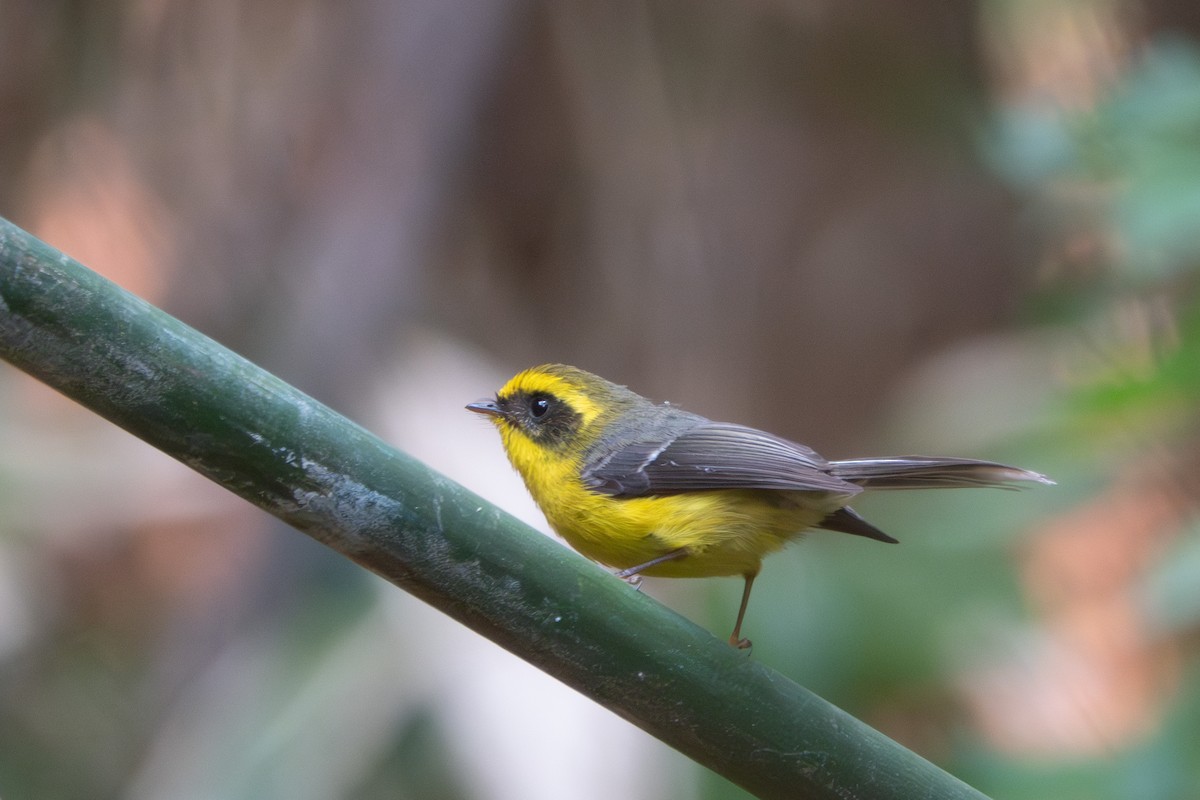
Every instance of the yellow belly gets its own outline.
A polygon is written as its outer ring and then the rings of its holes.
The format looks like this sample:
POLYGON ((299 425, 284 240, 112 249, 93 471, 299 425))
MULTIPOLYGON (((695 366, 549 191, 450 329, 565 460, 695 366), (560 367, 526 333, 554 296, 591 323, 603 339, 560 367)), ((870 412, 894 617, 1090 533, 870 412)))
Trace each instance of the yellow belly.
POLYGON ((789 493, 751 490, 725 490, 657 497, 620 499, 589 492, 581 486, 557 492, 556 502, 538 500, 551 525, 571 546, 592 560, 620 569, 635 567, 678 549, 685 549, 689 555, 644 570, 643 575, 671 577, 694 577, 757 574, 764 555, 779 549, 846 502, 822 493, 798 492, 789 493))

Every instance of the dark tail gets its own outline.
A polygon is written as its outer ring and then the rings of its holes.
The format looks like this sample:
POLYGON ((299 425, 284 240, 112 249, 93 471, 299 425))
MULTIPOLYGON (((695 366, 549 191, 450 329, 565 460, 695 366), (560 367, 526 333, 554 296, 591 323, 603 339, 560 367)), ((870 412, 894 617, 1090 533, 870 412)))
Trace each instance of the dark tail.
POLYGON ((1029 482, 1053 485, 1054 481, 1041 474, 992 462, 964 459, 915 456, 901 456, 837 461, 831 463, 831 471, 834 476, 867 489, 977 488, 983 487, 1006 488, 1020 488, 1014 484, 1029 482))
MULTIPOLYGON (((985 488, 989 487, 1015 489, 1021 481, 1053 485, 1054 481, 1041 474, 992 462, 974 460, 917 456, 902 456, 835 461, 830 464, 830 471, 834 476, 867 489, 985 488)), ((867 522, 850 508, 844 507, 830 514, 816 527, 865 537, 889 543, 898 541, 867 522)))

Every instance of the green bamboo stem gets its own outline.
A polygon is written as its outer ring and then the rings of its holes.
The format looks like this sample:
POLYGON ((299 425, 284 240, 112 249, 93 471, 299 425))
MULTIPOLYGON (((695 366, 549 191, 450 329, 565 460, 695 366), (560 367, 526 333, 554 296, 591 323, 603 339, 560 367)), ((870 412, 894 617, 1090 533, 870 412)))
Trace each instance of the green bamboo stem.
POLYGON ((279 518, 451 616, 727 778, 764 798, 978 798, 982 795, 913 753, 567 550, 222 346, 90 271, 0 218, 0 357, 279 518))

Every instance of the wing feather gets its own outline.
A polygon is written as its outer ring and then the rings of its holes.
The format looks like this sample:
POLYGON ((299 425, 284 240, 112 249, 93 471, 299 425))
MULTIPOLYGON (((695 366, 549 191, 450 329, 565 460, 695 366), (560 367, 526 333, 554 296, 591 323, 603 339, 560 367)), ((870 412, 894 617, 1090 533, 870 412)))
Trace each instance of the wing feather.
POLYGON ((704 420, 690 428, 665 439, 637 441, 623 445, 584 469, 582 475, 586 485, 598 492, 619 497, 631 497, 726 489, 755 489, 828 492, 849 496, 860 492, 861 488, 830 474, 830 464, 810 448, 753 428, 704 420))

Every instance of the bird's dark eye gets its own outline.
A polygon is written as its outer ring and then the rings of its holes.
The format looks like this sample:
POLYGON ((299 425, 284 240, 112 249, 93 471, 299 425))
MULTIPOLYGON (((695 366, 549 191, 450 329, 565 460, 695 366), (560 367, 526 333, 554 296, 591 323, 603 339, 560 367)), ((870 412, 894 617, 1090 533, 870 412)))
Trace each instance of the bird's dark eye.
POLYGON ((550 399, 544 396, 536 396, 531 399, 529 408, 532 417, 536 419, 542 418, 547 414, 551 407, 551 403, 550 399))
POLYGON ((580 429, 581 417, 566 400, 547 391, 536 391, 517 395, 513 399, 516 413, 511 419, 511 423, 515 425, 528 437, 539 444, 551 447, 559 447, 580 429))

